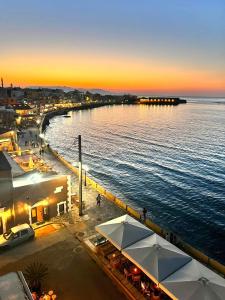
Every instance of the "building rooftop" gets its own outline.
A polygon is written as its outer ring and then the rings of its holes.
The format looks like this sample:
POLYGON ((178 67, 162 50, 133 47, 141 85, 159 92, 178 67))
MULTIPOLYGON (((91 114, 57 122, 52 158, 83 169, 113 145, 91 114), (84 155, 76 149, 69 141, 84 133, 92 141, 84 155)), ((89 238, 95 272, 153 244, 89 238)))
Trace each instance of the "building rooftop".
POLYGON ((16 161, 13 160, 7 152, 2 152, 1 150, 0 155, 0 170, 4 171, 11 170, 13 178, 14 177, 15 177, 23 175, 25 173, 16 162, 16 161))
POLYGON ((6 128, 0 127, 0 135, 6 133, 10 131, 12 131, 12 129, 8 128, 6 128))
POLYGON ((11 272, 13 273, 9 273, 2 276, 0 276, 0 299, 4 300, 8 299, 21 300, 31 300, 33 299, 27 284, 23 276, 22 272, 11 272))
POLYGON ((28 173, 23 174, 25 175, 19 176, 13 179, 13 186, 14 188, 31 185, 53 180, 64 176, 65 175, 58 175, 44 176, 41 174, 37 172, 32 172, 28 173))
POLYGON ((6 157, 4 152, 1 151, 0 154, 0 171, 10 171, 12 168, 9 162, 6 157))
POLYGON ((20 167, 14 159, 6 152, 4 152, 4 154, 10 165, 11 166, 12 174, 13 177, 21 176, 21 175, 25 174, 24 170, 20 167))

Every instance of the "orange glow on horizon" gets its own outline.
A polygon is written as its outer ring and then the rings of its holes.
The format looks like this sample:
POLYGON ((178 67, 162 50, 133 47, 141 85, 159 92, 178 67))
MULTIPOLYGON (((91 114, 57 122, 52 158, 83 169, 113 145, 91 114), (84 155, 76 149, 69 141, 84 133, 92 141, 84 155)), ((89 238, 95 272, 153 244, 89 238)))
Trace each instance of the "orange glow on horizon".
POLYGON ((225 74, 214 74, 208 70, 202 71, 176 65, 171 65, 165 62, 159 62, 150 60, 146 61, 139 59, 134 60, 130 57, 124 58, 125 57, 101 56, 94 53, 92 56, 79 53, 79 57, 72 53, 67 55, 47 53, 30 54, 21 52, 4 58, 1 67, 1 75, 5 80, 6 84, 12 83, 16 86, 64 86, 82 88, 98 88, 116 91, 124 90, 137 91, 154 91, 171 92, 175 91, 179 92, 186 91, 206 91, 225 92, 225 74))

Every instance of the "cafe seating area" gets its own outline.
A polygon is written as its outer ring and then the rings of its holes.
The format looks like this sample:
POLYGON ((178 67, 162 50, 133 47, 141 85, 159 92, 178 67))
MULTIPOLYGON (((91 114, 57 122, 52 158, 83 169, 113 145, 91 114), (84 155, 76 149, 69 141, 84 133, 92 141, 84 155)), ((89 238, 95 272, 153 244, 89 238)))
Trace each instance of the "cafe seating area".
POLYGON ((215 272, 196 260, 168 241, 148 228, 137 220, 128 215, 124 215, 100 224, 95 227, 97 234, 89 240, 87 244, 91 251, 93 257, 107 274, 111 278, 116 282, 118 286, 126 295, 130 299, 134 299, 167 300, 171 299, 176 300, 212 300, 220 300, 224 299, 225 289, 225 279, 215 272))
POLYGON ((135 294, 135 299, 165 300, 170 299, 156 284, 152 281, 134 264, 130 261, 115 247, 107 240, 101 244, 96 246, 96 253, 99 259, 108 269, 110 271, 116 276, 118 280, 122 281, 126 289, 130 289, 131 293, 135 294))

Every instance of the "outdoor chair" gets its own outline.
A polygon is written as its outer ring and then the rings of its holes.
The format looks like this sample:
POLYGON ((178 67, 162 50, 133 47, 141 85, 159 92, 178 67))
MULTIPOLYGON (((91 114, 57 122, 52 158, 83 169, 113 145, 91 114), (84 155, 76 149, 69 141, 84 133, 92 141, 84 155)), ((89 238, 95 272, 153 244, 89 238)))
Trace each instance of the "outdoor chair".
POLYGON ((132 275, 132 281, 135 286, 140 287, 141 275, 132 275))
POLYGON ((145 281, 141 281, 141 291, 144 296, 146 296, 150 297, 151 295, 151 293, 148 285, 145 281))
POLYGON ((132 277, 132 273, 130 273, 125 267, 124 269, 124 273, 125 277, 127 280, 132 277))
POLYGON ((120 266, 120 260, 121 259, 117 258, 110 261, 110 266, 115 269, 118 269, 120 266))

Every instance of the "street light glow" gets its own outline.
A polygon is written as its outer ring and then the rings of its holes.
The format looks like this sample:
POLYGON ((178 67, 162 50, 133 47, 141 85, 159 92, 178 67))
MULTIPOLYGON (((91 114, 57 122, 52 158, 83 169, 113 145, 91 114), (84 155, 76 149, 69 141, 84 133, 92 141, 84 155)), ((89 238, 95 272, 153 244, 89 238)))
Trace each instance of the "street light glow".
POLYGON ((87 173, 89 171, 89 167, 87 165, 83 165, 82 167, 84 171, 85 170, 87 173))

